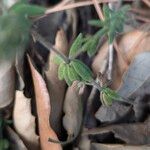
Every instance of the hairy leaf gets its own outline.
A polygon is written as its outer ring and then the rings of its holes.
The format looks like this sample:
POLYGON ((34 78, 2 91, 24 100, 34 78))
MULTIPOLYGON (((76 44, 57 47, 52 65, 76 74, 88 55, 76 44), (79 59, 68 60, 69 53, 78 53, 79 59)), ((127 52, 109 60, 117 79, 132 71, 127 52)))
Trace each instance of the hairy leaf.
POLYGON ((79 60, 75 59, 72 61, 71 62, 72 67, 73 66, 75 70, 78 74, 84 81, 88 81, 89 82, 93 80, 92 75, 92 73, 90 69, 83 63, 79 60))
POLYGON ((88 24, 96 27, 103 27, 104 24, 103 21, 99 20, 92 20, 88 21, 88 24))
POLYGON ((58 65, 59 65, 65 61, 60 57, 61 56, 56 55, 53 60, 54 63, 58 65))
POLYGON ((74 58, 77 54, 77 52, 78 54, 81 48, 81 46, 83 42, 83 37, 82 33, 80 33, 75 40, 72 45, 70 49, 69 56, 70 58, 74 58))
POLYGON ((79 75, 77 73, 73 67, 73 66, 70 65, 68 69, 68 75, 69 79, 73 82, 74 81, 80 81, 81 79, 79 75))
POLYGON ((63 72, 64 78, 68 86, 71 86, 72 84, 72 82, 69 78, 68 73, 69 65, 67 64, 65 64, 63 72))
POLYGON ((65 65, 65 63, 61 63, 58 69, 58 78, 61 80, 65 79, 64 78, 64 71, 66 63, 65 65))

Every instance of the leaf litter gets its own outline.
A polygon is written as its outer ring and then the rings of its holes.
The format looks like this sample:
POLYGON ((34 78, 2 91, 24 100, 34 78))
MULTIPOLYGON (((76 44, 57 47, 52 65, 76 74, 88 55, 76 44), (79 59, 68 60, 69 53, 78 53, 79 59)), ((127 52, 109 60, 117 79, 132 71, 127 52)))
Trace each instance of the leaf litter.
MULTIPOLYGON (((4 62, 0 61, 0 106, 2 113, 6 120, 12 118, 13 125, 4 125, 5 135, 11 144, 10 149, 26 150, 39 149, 46 150, 50 149, 59 150, 63 149, 86 150, 115 150, 128 150, 132 149, 141 150, 148 150, 150 142, 150 125, 149 127, 150 105, 149 101, 150 99, 149 87, 150 79, 149 75, 150 65, 149 57, 150 44, 149 23, 145 23, 146 20, 140 22, 135 16, 135 21, 131 23, 126 22, 124 33, 119 34, 113 42, 115 51, 114 56, 112 84, 110 84, 110 88, 116 90, 123 99, 113 102, 111 106, 106 106, 100 103, 99 92, 96 88, 94 95, 91 99, 91 109, 90 114, 86 114, 86 110, 90 110, 88 103, 90 92, 92 91, 90 87, 86 85, 86 89, 82 87, 84 83, 79 83, 73 80, 84 80, 88 84, 95 76, 96 78, 103 66, 103 63, 108 61, 109 44, 106 37, 102 34, 104 36, 101 42, 96 38, 95 42, 99 44, 99 49, 90 50, 86 53, 80 49, 86 41, 85 33, 95 33, 95 29, 88 27, 87 23, 89 18, 95 18, 96 14, 94 14, 92 7, 84 7, 71 10, 73 9, 53 14, 47 14, 47 16, 36 20, 36 25, 37 29, 49 42, 56 43, 52 45, 66 56, 69 54, 69 63, 77 59, 81 66, 74 66, 74 70, 77 74, 74 76, 69 72, 66 76, 66 80, 72 86, 68 86, 64 80, 59 80, 57 72, 60 64, 54 63, 55 54, 52 51, 44 53, 45 49, 36 41, 29 46, 27 59, 23 56, 16 59, 16 64, 8 61, 4 62), (28 78, 25 73, 26 71, 31 73, 29 75, 33 82, 30 87, 34 88, 34 92, 28 98, 25 93, 30 93, 31 89, 28 89, 28 78), (75 35, 79 35, 73 47, 70 46, 75 35), (30 53, 30 49, 39 49, 35 52, 30 53), (40 59, 35 59, 34 55, 38 55, 40 59), (91 67, 93 72, 86 72, 91 67), (82 65, 82 61, 86 62, 86 66, 82 65), (12 112, 13 106, 13 117, 9 117, 12 112), (83 30, 85 34, 79 34, 83 30), (48 63, 48 70, 45 69, 48 63), (46 59, 49 52, 48 61, 46 59), (136 26, 130 26, 136 23, 136 26), (86 126, 88 122, 90 125, 86 126), (69 47, 71 48, 70 54, 69 47), (16 89, 21 91, 15 91, 16 89)), ((139 2, 135 3, 130 0, 131 8, 136 7, 141 10, 147 9, 147 3, 139 2)), ((76 5, 81 3, 77 1, 72 3, 63 1, 56 8, 76 5)), ((111 33, 113 38, 109 37, 109 42, 114 40, 114 33, 111 33)), ((96 45, 89 44, 89 48, 96 45)), ((60 77, 62 77, 62 71, 60 71, 60 77)), ((93 2, 86 1, 88 4, 93 2)), ((43 3, 47 5, 44 0, 43 3)), ((129 14, 133 15, 131 11, 129 14)), ((108 64, 105 65, 107 69, 108 64)))

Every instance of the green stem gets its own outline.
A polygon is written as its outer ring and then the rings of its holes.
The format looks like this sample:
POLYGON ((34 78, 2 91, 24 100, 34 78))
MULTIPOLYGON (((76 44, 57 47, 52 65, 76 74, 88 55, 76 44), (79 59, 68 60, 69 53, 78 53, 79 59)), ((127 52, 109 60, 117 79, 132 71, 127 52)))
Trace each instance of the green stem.
POLYGON ((68 64, 70 61, 68 57, 67 57, 54 47, 53 46, 52 44, 45 39, 38 33, 34 30, 30 31, 32 32, 33 38, 35 40, 41 43, 43 46, 49 50, 51 50, 59 56, 68 64))

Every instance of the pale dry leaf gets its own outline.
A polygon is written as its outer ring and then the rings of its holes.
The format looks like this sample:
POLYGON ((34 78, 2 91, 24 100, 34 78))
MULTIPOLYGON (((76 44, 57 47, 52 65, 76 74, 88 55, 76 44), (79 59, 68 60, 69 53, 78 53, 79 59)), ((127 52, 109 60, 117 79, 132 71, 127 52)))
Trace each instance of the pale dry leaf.
POLYGON ((128 34, 124 34, 119 40, 119 41, 118 45, 123 52, 124 52, 127 57, 130 63, 136 55, 142 52, 149 51, 150 51, 150 28, 149 24, 144 24, 141 28, 137 29, 127 33, 128 34))
POLYGON ((73 86, 67 88, 69 89, 67 90, 64 102, 64 107, 63 109, 65 114, 63 118, 63 122, 64 128, 65 128, 67 132, 69 137, 73 136, 77 136, 77 135, 79 132, 81 127, 82 121, 83 110, 82 106, 82 102, 81 95, 79 95, 79 89, 77 84, 79 83, 76 81, 71 85, 73 86))
POLYGON ((123 97, 128 98, 134 94, 150 77, 150 52, 145 52, 143 53, 142 53, 136 56, 132 63, 131 64, 128 70, 124 76, 123 79, 121 86, 118 91, 119 95, 121 95, 123 97))
MULTIPOLYGON (((49 68, 47 72, 46 73, 46 78, 48 86, 48 90, 51 98, 51 115, 50 122, 52 127, 55 131, 56 133, 60 134, 61 132, 61 120, 62 116, 63 102, 65 94, 65 89, 66 85, 65 81, 62 81, 58 79, 58 65, 54 63, 54 59, 56 55, 55 53, 51 51, 49 58, 49 68)), ((66 36, 63 30, 59 30, 56 36, 55 43, 55 47, 61 52, 66 55, 68 54, 68 44, 66 36)))
POLYGON ((7 125, 6 130, 7 134, 6 132, 9 142, 10 140, 11 145, 10 143, 10 149, 13 150, 28 150, 26 146, 25 146, 23 142, 20 138, 15 132, 13 129, 8 126, 7 125))
POLYGON ((91 146, 91 150, 149 150, 150 148, 150 146, 146 145, 148 146, 144 145, 137 146, 131 145, 133 146, 129 145, 125 145, 121 144, 123 145, 119 144, 104 144, 96 143, 92 143, 91 146))
MULTIPOLYGON (((49 122, 49 117, 51 117, 51 108, 50 99, 46 85, 44 79, 42 77, 34 67, 31 62, 30 58, 28 55, 28 60, 31 70, 34 86, 35 95, 36 103, 38 118, 39 129, 40 141, 41 146, 42 150, 50 150, 48 149, 55 150, 62 150, 62 148, 60 144, 57 144, 52 142, 48 142, 49 136, 52 140, 53 139, 58 141, 57 135, 56 134, 52 128, 49 122)), ((55 111, 57 111, 56 109, 55 111)))
POLYGON ((37 134, 36 136, 35 129, 36 131, 35 122, 35 118, 31 113, 31 99, 26 98, 23 93, 23 91, 16 91, 16 96, 14 104, 13 117, 13 121, 15 129, 22 139, 26 146, 30 149, 34 149, 38 150, 40 146, 39 145, 39 138, 37 134))
POLYGON ((13 101, 15 96, 15 68, 13 63, 8 61, 0 61, 0 109, 10 105, 13 101))

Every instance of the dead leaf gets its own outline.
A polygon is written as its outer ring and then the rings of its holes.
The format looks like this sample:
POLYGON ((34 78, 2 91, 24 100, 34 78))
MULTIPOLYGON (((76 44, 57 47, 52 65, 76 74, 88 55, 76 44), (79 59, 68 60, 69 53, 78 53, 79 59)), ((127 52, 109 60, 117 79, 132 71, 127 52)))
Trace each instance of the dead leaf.
POLYGON ((74 82, 71 87, 68 87, 68 90, 67 90, 64 102, 64 108, 63 108, 65 115, 63 118, 63 123, 64 127, 67 131, 69 137, 74 137, 72 136, 76 137, 78 134, 80 130, 82 121, 83 112, 81 95, 79 95, 79 89, 77 83, 78 85, 78 82, 74 82))
POLYGON ((96 143, 92 143, 91 146, 92 147, 91 150, 149 150, 150 148, 150 146, 146 146, 145 144, 145 146, 139 145, 141 146, 132 146, 128 145, 114 144, 104 144, 96 143))
POLYGON ((49 137, 55 140, 58 140, 56 133, 54 132, 49 123, 49 119, 51 111, 50 98, 46 86, 45 82, 42 77, 37 71, 32 64, 29 56, 28 55, 28 59, 31 70, 34 86, 36 100, 36 104, 38 117, 39 131, 40 137, 40 141, 42 150, 50 150, 48 149, 55 150, 62 150, 61 145, 59 144, 48 142, 49 137))
MULTIPOLYGON (((63 102, 65 94, 65 89, 66 85, 65 81, 62 81, 58 79, 58 64, 57 66, 54 62, 54 58, 56 55, 55 53, 51 51, 49 58, 49 68, 47 72, 46 73, 46 77, 48 86, 48 90, 51 98, 51 116, 50 120, 52 128, 54 129, 56 133, 60 135, 61 133, 61 120, 62 116, 63 102)), ((63 30, 59 30, 56 36, 55 43, 55 47, 59 50, 64 54, 67 55, 68 48, 68 44, 66 36, 63 30)))
POLYGON ((15 68, 13 63, 8 61, 0 61, 0 109, 1 109, 8 106, 13 102, 15 95, 15 68))
POLYGON ((150 77, 150 72, 149 74, 150 66, 150 52, 146 52, 142 53, 136 56, 129 68, 127 72, 124 76, 122 84, 118 91, 119 95, 121 95, 123 97, 128 98, 138 90, 150 77))
POLYGON ((7 132, 7 136, 11 144, 10 147, 11 150, 28 150, 21 139, 20 138, 15 132, 16 131, 12 131, 14 130, 9 127, 6 128, 7 132))
POLYGON ((126 55, 130 63, 136 55, 142 52, 150 51, 150 27, 148 23, 146 24, 145 24, 138 29, 134 30, 133 31, 126 34, 122 36, 120 42, 119 41, 118 45, 126 55))
POLYGON ((106 106, 102 105, 98 110, 95 115, 95 116, 99 121, 104 122, 115 122, 119 120, 127 117, 128 118, 127 116, 129 113, 131 118, 131 106, 127 106, 120 103, 121 102, 116 102, 115 104, 115 102, 110 106, 106 106))
POLYGON ((26 98, 23 93, 22 91, 16 91, 16 96, 14 106, 13 117, 13 121, 15 129, 22 139, 23 141, 29 149, 34 149, 38 150, 40 146, 39 145, 39 137, 36 135, 35 130, 35 118, 31 113, 31 99, 26 98))
POLYGON ((128 124, 130 123, 124 124, 112 125, 105 127, 92 129, 88 131, 84 131, 86 132, 82 135, 99 135, 105 133, 113 132, 115 137, 118 139, 120 139, 126 143, 126 144, 137 145, 145 145, 150 143, 150 131, 149 124, 150 118, 143 123, 134 123, 128 124))

